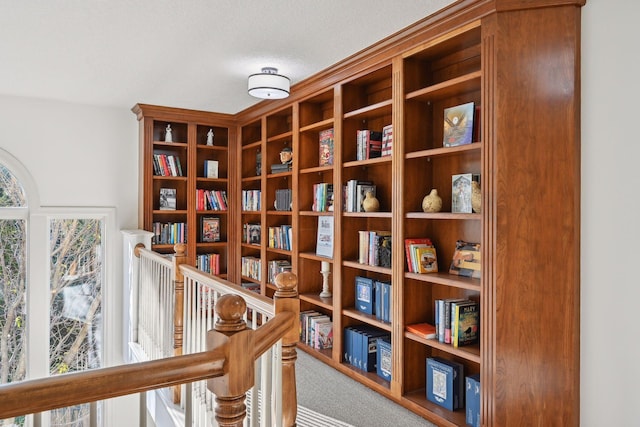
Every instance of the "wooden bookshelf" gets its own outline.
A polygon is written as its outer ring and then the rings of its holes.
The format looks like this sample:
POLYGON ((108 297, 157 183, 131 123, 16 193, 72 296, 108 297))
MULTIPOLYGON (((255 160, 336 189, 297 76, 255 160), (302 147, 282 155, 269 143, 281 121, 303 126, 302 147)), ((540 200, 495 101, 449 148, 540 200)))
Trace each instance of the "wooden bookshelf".
MULTIPOLYGON (((132 109, 137 116, 140 128, 141 172, 140 186, 139 227, 149 231, 154 231, 154 223, 176 223, 185 224, 181 240, 186 240, 188 263, 196 266, 198 255, 219 254, 219 276, 227 277, 229 266, 235 264, 230 250, 229 233, 235 210, 234 204, 232 177, 234 173, 233 161, 229 151, 230 143, 235 144, 236 134, 236 120, 230 115, 183 109, 137 104, 132 109), (154 154, 165 154, 174 156, 180 160, 182 172, 179 176, 159 176, 154 172, 153 159, 154 154), (201 219, 210 216, 220 218, 220 242, 204 242, 201 237, 201 219), (197 205, 197 190, 224 193, 227 198, 227 208, 221 205, 214 209, 212 205, 197 205), (160 188, 176 188, 176 210, 159 210, 159 194, 160 188), (205 160, 218 162, 218 177, 206 177, 205 160), (165 142, 167 124, 172 128, 172 142, 165 142), (214 132, 213 145, 207 145, 207 135, 210 129, 214 132)), ((153 248, 157 252, 170 254, 174 252, 174 246, 179 240, 160 243, 154 239, 153 248)))
MULTIPOLYGON (((236 210, 228 212, 229 279, 260 283, 262 293, 271 297, 274 288, 267 281, 267 262, 287 258, 298 277, 302 310, 315 310, 333 318, 334 348, 320 351, 303 344, 299 348, 436 424, 446 426, 465 425, 464 410, 448 411, 426 399, 426 358, 437 356, 462 363, 466 374, 481 374, 481 417, 483 426, 524 425, 579 425, 579 340, 580 92, 580 9, 585 0, 531 1, 461 0, 294 86, 288 99, 262 102, 233 116, 238 127, 228 126, 230 158, 228 189, 233 187, 236 210), (406 332, 406 324, 434 321, 434 300, 455 297, 480 301, 480 343, 458 348, 406 332), (368 324, 391 334, 393 378, 389 381, 344 363, 343 328, 368 324), (354 279, 357 275, 392 282, 391 322, 385 322, 355 309, 354 279), (455 147, 443 147, 443 109, 469 102, 479 107, 473 143, 455 147), (383 230, 392 232, 392 258, 390 268, 358 263, 358 234, 359 230, 383 230), (476 173, 481 177, 482 211, 474 213, 451 212, 453 174, 476 173), (439 273, 421 274, 407 272, 404 239, 429 236, 437 248, 439 273), (381 130, 385 125, 393 125, 392 156, 360 160, 356 154, 356 134, 359 129, 381 130), (380 204, 379 212, 345 212, 342 208, 345 184, 350 180, 373 181, 380 204), (469 278, 448 274, 457 239, 481 243, 481 278, 469 278), (334 218, 334 250, 331 259, 316 255, 317 220, 328 215, 334 218), (270 226, 292 225, 293 235, 291 250, 270 248, 264 233, 270 226), (313 187, 321 182, 333 184, 334 210, 320 213, 313 208, 313 187), (334 164, 319 164, 319 132, 334 129, 334 164), (283 146, 293 147, 293 170, 272 174, 270 168, 283 146), (443 209, 436 213, 422 213, 421 201, 435 187, 443 200, 443 209), (286 188, 293 190, 292 211, 274 210, 274 190, 286 188), (261 261, 259 280, 241 274, 241 258, 250 256, 261 261), (262 240, 253 244, 242 241, 244 223, 259 223, 263 229, 262 240), (242 209, 242 191, 259 190, 260 209, 242 209), (322 297, 321 262, 329 262, 331 297, 322 297), (256 153, 262 156, 262 170, 256 173, 256 153)), ((186 203, 172 213, 158 212, 152 197, 145 194, 142 213, 150 218, 169 217, 193 221, 197 214, 186 203)), ((195 164, 191 138, 164 145, 157 135, 144 146, 175 152, 195 164)), ((178 189, 178 197, 196 188, 189 177, 153 178, 143 187, 152 194, 168 180, 178 189)), ((189 121, 159 115, 157 129, 149 125, 145 134, 157 133, 168 123, 184 123, 188 135, 197 133, 189 121)))

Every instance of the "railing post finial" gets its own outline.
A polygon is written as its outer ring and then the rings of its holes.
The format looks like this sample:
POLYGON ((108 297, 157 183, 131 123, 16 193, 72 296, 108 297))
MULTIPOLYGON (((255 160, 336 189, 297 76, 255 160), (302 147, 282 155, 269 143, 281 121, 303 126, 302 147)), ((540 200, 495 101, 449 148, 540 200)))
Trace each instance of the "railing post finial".
POLYGON ((247 307, 244 299, 238 295, 232 294, 226 294, 221 296, 216 303, 215 310, 219 317, 215 325, 215 330, 221 332, 234 332, 243 330, 247 327, 243 317, 247 307))

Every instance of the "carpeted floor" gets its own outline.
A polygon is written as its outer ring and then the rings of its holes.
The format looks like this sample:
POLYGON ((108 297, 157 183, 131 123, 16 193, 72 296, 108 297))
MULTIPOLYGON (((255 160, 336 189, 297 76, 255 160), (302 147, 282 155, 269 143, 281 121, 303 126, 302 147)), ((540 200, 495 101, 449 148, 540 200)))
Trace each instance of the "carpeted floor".
POLYGON ((298 350, 298 357, 296 365, 296 377, 298 401, 299 405, 356 427, 422 427, 435 425, 353 380, 302 351, 298 350))

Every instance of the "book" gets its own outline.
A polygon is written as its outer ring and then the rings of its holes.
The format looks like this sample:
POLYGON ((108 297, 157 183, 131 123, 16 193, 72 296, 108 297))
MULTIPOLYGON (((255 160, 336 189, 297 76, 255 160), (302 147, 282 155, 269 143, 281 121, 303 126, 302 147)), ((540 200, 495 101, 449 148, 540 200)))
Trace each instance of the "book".
POLYGON ((159 197, 159 206, 160 210, 176 210, 177 202, 176 193, 176 189, 172 188, 160 188, 159 197))
POLYGON ((436 331, 435 326, 428 323, 419 323, 417 324, 410 324, 406 326, 406 330, 420 336, 421 337, 427 339, 436 339, 436 331))
POLYGON ((388 268, 391 268, 391 233, 386 234, 377 234, 375 242, 377 249, 377 266, 388 268))
POLYGON ((361 276, 355 276, 355 299, 356 309, 364 313, 373 315, 375 303, 374 300, 375 295, 374 286, 374 281, 373 279, 361 276))
POLYGON ((415 254, 417 269, 417 273, 433 273, 438 272, 438 268, 436 251, 435 247, 431 246, 426 246, 422 247, 415 247, 415 254))
POLYGON ((333 216, 319 216, 318 219, 317 235, 316 248, 316 255, 331 258, 333 257, 334 226, 334 220, 333 216))
POLYGON ((333 324, 330 318, 327 318, 322 321, 316 321, 314 328, 314 340, 313 347, 319 350, 328 349, 332 348, 333 340, 333 324))
POLYGON ((261 224, 255 223, 248 223, 244 225, 243 231, 245 235, 243 240, 247 243, 259 245, 261 241, 261 224))
POLYGON ((330 128, 319 132, 319 166, 328 166, 333 165, 334 155, 334 129, 330 128))
POLYGON ((474 427, 480 427, 480 374, 473 374, 475 375, 470 375, 465 378, 465 420, 467 425, 474 427))
POLYGON ((257 176, 261 175, 262 171, 262 154, 260 150, 257 150, 256 155, 256 176, 257 176))
POLYGON ((477 278, 481 278, 481 259, 480 244, 467 242, 460 240, 457 241, 449 271, 450 274, 458 275, 468 277, 477 278))
POLYGON ((480 174, 464 173, 466 174, 458 174, 452 175, 452 198, 451 213, 473 213, 472 202, 472 181, 480 182, 480 174))
POLYGON ((381 156, 383 157, 392 155, 393 137, 393 126, 394 125, 390 124, 383 127, 382 134, 382 145, 381 156))
POLYGON ((479 336, 479 325, 480 315, 479 304, 474 301, 468 301, 463 303, 457 303, 451 307, 455 310, 452 314, 452 343, 454 347, 457 347, 472 344, 478 342, 479 336))
POLYGON ((201 242, 215 242, 220 241, 220 217, 201 217, 201 242))
POLYGON ((428 400, 445 408, 451 411, 463 408, 464 392, 464 369, 463 364, 442 358, 436 357, 431 357, 426 359, 426 396, 428 400))
POLYGON ((205 177, 208 178, 218 178, 218 171, 219 165, 217 160, 205 160, 204 163, 204 167, 205 177))
POLYGON ((468 144, 472 143, 475 106, 474 102, 471 102, 444 109, 444 120, 443 143, 443 147, 451 147, 468 144))
POLYGON ((377 361, 376 372, 378 376, 388 381, 391 381, 392 375, 392 358, 391 343, 389 337, 385 337, 381 338, 378 338, 377 345, 377 361))

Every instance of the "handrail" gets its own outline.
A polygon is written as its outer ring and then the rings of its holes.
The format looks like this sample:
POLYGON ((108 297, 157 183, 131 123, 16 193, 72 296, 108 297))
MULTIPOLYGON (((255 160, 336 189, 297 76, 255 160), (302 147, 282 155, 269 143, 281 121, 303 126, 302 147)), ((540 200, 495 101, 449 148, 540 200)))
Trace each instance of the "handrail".
POLYGON ((271 298, 253 292, 220 277, 215 277, 215 280, 211 280, 213 276, 189 265, 181 264, 180 269, 185 275, 204 283, 216 291, 222 293, 228 293, 231 288, 234 294, 242 296, 248 307, 254 308, 263 313, 267 313, 272 317, 275 313, 274 304, 271 298))
MULTIPOLYGON (((194 381, 219 377, 233 371, 234 357, 224 357, 231 345, 231 341, 221 344, 208 351, 156 360, 74 373, 62 374, 57 376, 0 385, 0 419, 50 410, 77 404, 85 403, 187 383, 194 381)), ((282 312, 256 330, 246 330, 245 332, 252 335, 254 353, 252 358, 254 361, 295 327, 296 316, 294 312, 282 312)))

